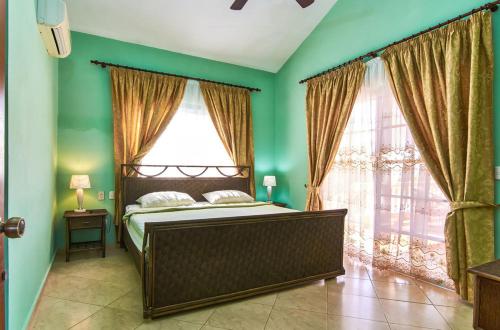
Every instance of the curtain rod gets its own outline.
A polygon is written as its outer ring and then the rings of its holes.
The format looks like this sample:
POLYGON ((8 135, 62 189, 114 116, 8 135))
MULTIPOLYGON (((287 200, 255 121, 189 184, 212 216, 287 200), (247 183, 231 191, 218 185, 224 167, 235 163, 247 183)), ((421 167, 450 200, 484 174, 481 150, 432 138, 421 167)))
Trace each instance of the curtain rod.
POLYGON ((187 76, 175 74, 156 71, 144 69, 128 66, 111 63, 95 60, 91 60, 91 64, 99 65, 103 68, 109 66, 123 68, 137 71, 153 73, 163 75, 184 78, 199 81, 213 83, 228 86, 246 89, 252 92, 260 92, 262 89, 227 83, 194 77, 187 76))
POLYGON ((497 11, 500 0, 498 0, 486 4, 480 7, 473 9, 470 11, 448 20, 442 23, 438 24, 420 32, 375 50, 369 52, 337 66, 331 68, 309 77, 299 81, 299 84, 302 84, 314 78, 319 77, 348 65, 357 61, 359 61, 369 57, 373 58, 377 57, 380 52, 390 47, 407 41, 434 30, 438 29, 451 23, 460 20, 473 14, 485 10, 489 10, 493 12, 497 11))

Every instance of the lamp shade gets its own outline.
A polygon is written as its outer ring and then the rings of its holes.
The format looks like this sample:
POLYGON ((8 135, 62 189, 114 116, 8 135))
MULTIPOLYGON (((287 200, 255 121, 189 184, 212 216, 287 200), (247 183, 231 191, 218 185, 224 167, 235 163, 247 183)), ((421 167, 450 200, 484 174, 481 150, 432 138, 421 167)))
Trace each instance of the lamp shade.
POLYGON ((263 185, 263 186, 272 187, 276 186, 276 180, 275 176, 264 176, 263 185))
POLYGON ((71 178, 70 185, 70 189, 86 189, 91 188, 90 180, 88 175, 72 175, 71 178))

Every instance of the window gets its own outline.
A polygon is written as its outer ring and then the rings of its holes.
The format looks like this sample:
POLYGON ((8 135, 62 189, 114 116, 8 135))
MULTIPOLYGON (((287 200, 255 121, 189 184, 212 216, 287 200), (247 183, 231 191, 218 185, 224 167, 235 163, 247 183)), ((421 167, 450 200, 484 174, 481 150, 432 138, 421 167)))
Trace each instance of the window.
POLYGON ((423 162, 385 76, 384 66, 380 58, 368 62, 364 82, 357 98, 338 151, 333 167, 322 186, 322 195, 325 208, 348 208, 349 212, 346 218, 346 251, 349 256, 382 268, 389 268, 450 287, 454 284, 447 276, 444 237, 444 225, 449 206, 448 202, 426 168, 423 162))
MULTIPOLYGON (((142 164, 149 165, 216 165, 235 166, 226 150, 213 124, 204 101, 198 82, 193 80, 188 80, 184 96, 181 105, 169 124, 151 150, 142 160, 142 164)), ((183 176, 174 167, 164 172, 161 176, 183 176)), ((157 173, 158 169, 143 167, 140 172, 151 175, 157 173)), ((221 176, 216 170, 208 170, 203 176, 221 176)), ((192 174, 198 174, 200 169, 184 169, 185 172, 192 174)))

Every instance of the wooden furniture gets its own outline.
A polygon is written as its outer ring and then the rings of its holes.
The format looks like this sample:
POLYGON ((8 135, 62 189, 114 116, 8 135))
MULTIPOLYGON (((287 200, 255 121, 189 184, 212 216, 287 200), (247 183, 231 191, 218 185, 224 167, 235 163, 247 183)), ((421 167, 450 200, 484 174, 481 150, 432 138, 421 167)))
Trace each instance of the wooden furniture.
POLYGON ((89 250, 102 250, 102 256, 104 259, 106 252, 106 219, 109 213, 104 209, 96 209, 92 210, 88 210, 85 212, 65 211, 64 216, 66 223, 66 262, 69 262, 70 254, 74 252, 89 250), (100 229, 100 239, 94 241, 72 242, 72 232, 76 230, 81 230, 84 229, 100 229))
MULTIPOLYGON (((155 317, 277 290, 321 279, 332 278, 345 273, 343 266, 343 249, 344 219, 347 209, 316 212, 297 212, 252 216, 164 222, 146 222, 142 248, 138 249, 133 242, 126 226, 122 226, 124 244, 134 257, 142 277, 143 317, 155 317)), ((122 165, 123 212, 126 205, 134 204, 137 198, 147 193, 164 190, 171 190, 189 193, 196 201, 204 201, 202 193, 216 190, 233 189, 250 193, 249 167, 239 167, 239 175, 223 177, 199 177, 192 175, 185 177, 169 177, 141 176, 139 165, 122 165)), ((166 169, 156 165, 160 174, 166 169)))
POLYGON ((467 271, 476 275, 474 299, 473 320, 474 329, 493 330, 500 329, 500 259, 495 261, 471 268, 467 271))

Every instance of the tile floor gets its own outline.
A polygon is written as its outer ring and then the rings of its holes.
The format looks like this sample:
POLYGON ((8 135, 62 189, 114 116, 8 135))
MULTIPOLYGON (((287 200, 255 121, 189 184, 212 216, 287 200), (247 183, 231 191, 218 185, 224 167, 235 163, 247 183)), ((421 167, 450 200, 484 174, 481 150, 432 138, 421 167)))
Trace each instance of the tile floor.
POLYGON ((472 307, 461 301, 454 293, 396 273, 372 270, 356 263, 346 262, 346 275, 333 280, 321 281, 306 286, 226 304, 179 314, 151 321, 143 319, 139 276, 129 255, 122 250, 111 248, 106 259, 83 254, 66 263, 62 255, 57 256, 30 325, 30 329, 127 329, 150 330, 191 329, 280 329, 285 330, 332 329, 366 330, 373 329, 411 330, 420 329, 472 329, 472 307))

